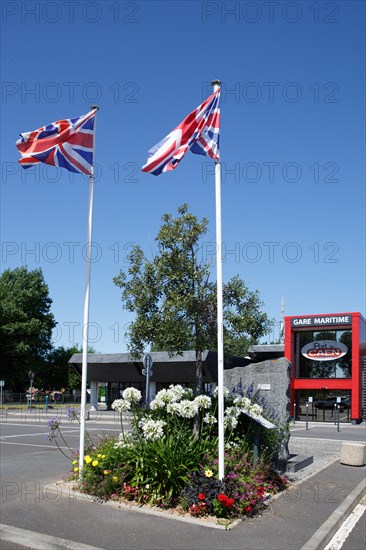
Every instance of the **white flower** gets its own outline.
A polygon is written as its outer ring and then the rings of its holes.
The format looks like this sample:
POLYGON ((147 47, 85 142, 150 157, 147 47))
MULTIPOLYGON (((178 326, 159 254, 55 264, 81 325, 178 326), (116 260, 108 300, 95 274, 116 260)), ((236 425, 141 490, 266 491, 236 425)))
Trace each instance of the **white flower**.
POLYGON ((155 440, 159 439, 164 436, 163 428, 166 424, 166 422, 159 420, 155 421, 151 419, 146 420, 142 420, 139 422, 139 426, 142 430, 144 436, 146 440, 155 440))
POLYGON ((128 448, 133 446, 132 438, 131 434, 128 433, 124 434, 120 433, 119 436, 119 441, 114 444, 114 448, 128 448))
POLYGON ((225 449, 228 450, 232 450, 239 449, 240 447, 240 445, 236 442, 225 442, 225 449))
POLYGON ((163 408, 167 405, 162 400, 155 398, 154 400, 150 402, 150 409, 152 410, 156 410, 160 408, 163 408))
POLYGON ((193 396, 193 390, 190 388, 184 388, 184 391, 182 397, 186 398, 187 399, 192 398, 193 396))
POLYGON ((193 401, 187 400, 183 400, 178 403, 169 403, 167 406, 167 412, 170 414, 175 414, 178 416, 185 418, 193 418, 198 412, 198 404, 193 401))
POLYGON ((236 418, 240 415, 241 411, 238 407, 227 407, 225 411, 225 415, 227 416, 231 416, 235 418, 236 418))
POLYGON ((178 414, 178 413, 180 409, 180 404, 178 403, 168 403, 166 407, 168 413, 171 414, 178 414))
POLYGON ((263 408, 259 405, 257 404, 253 404, 250 408, 250 410, 252 413, 261 416, 263 412, 263 408))
POLYGON ((167 389, 167 394, 170 398, 170 402, 173 402, 180 401, 186 393, 186 390, 180 385, 170 385, 168 391, 167 389))
POLYGON ((234 403, 241 411, 246 412, 250 412, 254 414, 261 415, 263 411, 263 408, 259 405, 254 403, 249 399, 246 397, 237 396, 234 400, 234 403))
POLYGON ((232 429, 237 427, 238 423, 238 418, 240 415, 241 411, 242 410, 237 407, 227 407, 224 414, 224 424, 225 428, 230 428, 232 429))
POLYGON ((133 387, 129 387, 124 390, 122 395, 124 399, 131 402, 132 403, 137 403, 141 400, 142 396, 141 391, 133 387))
POLYGON ((203 419, 203 421, 207 424, 211 426, 216 423, 217 423, 217 420, 215 416, 210 413, 206 413, 206 414, 203 419))
POLYGON ((190 397, 193 393, 191 389, 184 388, 180 385, 170 385, 169 389, 163 389, 159 391, 156 395, 154 400, 150 404, 150 409, 155 410, 163 408, 169 404, 176 403, 180 401, 184 397, 190 397))
POLYGON ((237 396, 234 400, 234 404, 240 408, 244 410, 245 409, 249 409, 252 404, 252 402, 247 397, 237 396))
POLYGON ((156 395, 154 401, 160 405, 158 405, 159 407, 163 406, 171 401, 171 394, 168 393, 168 390, 164 389, 161 389, 156 395))
POLYGON ((186 400, 182 400, 181 402, 177 404, 177 409, 176 414, 184 418, 193 418, 198 412, 198 405, 193 401, 186 400))
POLYGON ((210 397, 205 395, 198 395, 194 400, 194 401, 198 406, 199 408, 204 409, 209 409, 211 406, 212 402, 210 397))
MULTIPOLYGON (((223 389, 223 393, 224 397, 227 397, 230 393, 229 389, 225 387, 223 389)), ((218 397, 218 387, 217 385, 213 392, 213 396, 216 397, 218 397)))
POLYGON ((123 399, 118 399, 112 402, 111 408, 121 413, 124 411, 129 411, 131 408, 131 402, 127 400, 123 399))
POLYGON ((225 416, 224 419, 224 427, 233 429, 237 427, 238 423, 238 421, 236 417, 234 416, 225 416))

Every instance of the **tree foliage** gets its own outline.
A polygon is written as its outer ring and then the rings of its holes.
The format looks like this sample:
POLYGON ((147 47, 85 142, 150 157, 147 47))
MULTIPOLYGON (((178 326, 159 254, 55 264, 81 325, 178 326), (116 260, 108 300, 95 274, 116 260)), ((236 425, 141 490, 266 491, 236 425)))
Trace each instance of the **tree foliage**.
POLYGON ((40 268, 29 272, 26 266, 12 270, 5 270, 0 277, 0 344, 1 378, 5 380, 7 388, 16 391, 23 391, 29 384, 28 374, 29 370, 37 371, 39 365, 43 363, 47 354, 51 349, 52 331, 56 324, 51 309, 52 300, 49 296, 49 290, 40 268))
POLYGON ((80 387, 80 378, 73 368, 69 363, 69 361, 73 354, 80 353, 80 350, 75 346, 68 348, 61 346, 57 348, 52 348, 44 359, 37 372, 37 387, 46 390, 58 390, 62 388, 69 389, 75 389, 80 387))
MULTIPOLYGON (((207 232, 208 221, 204 218, 200 221, 190 212, 187 203, 178 208, 178 217, 166 213, 162 218, 163 223, 156 238, 157 253, 151 261, 146 258, 140 246, 136 245, 129 255, 129 267, 127 272, 121 271, 114 279, 115 284, 122 289, 122 303, 124 308, 135 314, 135 320, 131 323, 127 336, 129 341, 128 348, 131 355, 139 358, 147 348, 181 354, 185 350, 196 350, 196 366, 197 390, 200 391, 202 386, 202 367, 201 362, 202 352, 206 349, 216 350, 217 345, 216 283, 210 281, 211 267, 202 256, 202 238, 207 232)), ((254 342, 268 331, 269 321, 266 314, 261 312, 262 303, 257 292, 250 291, 240 277, 236 276, 223 287, 224 313, 224 344, 226 353, 245 353, 250 343, 254 342)))

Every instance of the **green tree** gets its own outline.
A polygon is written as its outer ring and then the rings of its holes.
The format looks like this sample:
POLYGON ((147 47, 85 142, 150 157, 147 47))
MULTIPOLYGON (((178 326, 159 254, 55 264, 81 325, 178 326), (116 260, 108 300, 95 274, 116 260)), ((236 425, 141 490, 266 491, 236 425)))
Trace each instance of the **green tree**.
MULTIPOLYGON (((163 223, 156 238, 158 252, 153 260, 148 260, 139 246, 135 246, 129 256, 130 264, 127 273, 122 270, 114 280, 115 284, 122 289, 122 303, 124 308, 136 314, 135 321, 131 323, 127 334, 129 341, 128 348, 132 357, 140 357, 148 345, 152 349, 181 354, 185 350, 196 350, 196 381, 197 391, 202 391, 202 352, 206 349, 216 350, 217 346, 216 285, 210 281, 211 267, 202 256, 202 237, 206 234, 208 222, 205 218, 200 221, 189 210, 189 206, 185 204, 178 208, 178 217, 166 213, 162 218, 163 223)), ((226 354, 240 350, 245 353, 249 344, 254 342, 268 331, 268 318, 260 309, 262 305, 258 292, 251 292, 238 275, 223 286, 224 311, 224 342, 226 354)))
POLYGON ((29 384, 28 371, 33 370, 37 372, 38 366, 42 364, 51 348, 52 331, 56 324, 51 309, 52 300, 49 296, 49 290, 40 268, 29 272, 26 266, 11 270, 5 270, 0 277, 0 358, 1 378, 5 380, 7 388, 16 391, 23 391, 29 384))
POLYGON ((69 364, 69 360, 74 353, 80 353, 79 349, 75 346, 68 348, 61 346, 60 347, 51 349, 45 358, 37 374, 37 386, 45 390, 59 390, 63 388, 68 389, 74 389, 80 387, 80 379, 73 367, 69 364))
MULTIPOLYGON (((82 349, 79 345, 75 345, 69 348, 61 347, 51 349, 45 358, 37 376, 37 381, 38 387, 47 390, 58 390, 64 388, 70 390, 80 388, 81 384, 81 379, 69 361, 72 355, 82 353, 82 349)), ((88 348, 88 354, 96 353, 96 350, 90 346, 88 348)))

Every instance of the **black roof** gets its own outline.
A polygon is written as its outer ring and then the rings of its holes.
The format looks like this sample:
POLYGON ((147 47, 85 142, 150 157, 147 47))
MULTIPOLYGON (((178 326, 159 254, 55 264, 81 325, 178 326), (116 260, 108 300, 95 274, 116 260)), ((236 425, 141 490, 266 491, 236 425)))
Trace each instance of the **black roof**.
MULTIPOLYGON (((147 379, 142 375, 143 359, 134 359, 128 353, 114 354, 104 354, 94 353, 88 355, 88 362, 87 381, 132 383, 143 382, 147 379)), ((149 352, 153 361, 153 380, 164 383, 194 383, 196 379, 196 355, 194 351, 185 351, 180 355, 172 355, 167 352, 149 352)), ((217 353, 206 349, 202 354, 203 383, 217 382, 217 353)), ((238 357, 225 357, 224 368, 228 369, 236 367, 245 366, 252 361, 238 357)), ((82 354, 74 354, 69 361, 79 375, 81 375, 82 365, 82 354)))

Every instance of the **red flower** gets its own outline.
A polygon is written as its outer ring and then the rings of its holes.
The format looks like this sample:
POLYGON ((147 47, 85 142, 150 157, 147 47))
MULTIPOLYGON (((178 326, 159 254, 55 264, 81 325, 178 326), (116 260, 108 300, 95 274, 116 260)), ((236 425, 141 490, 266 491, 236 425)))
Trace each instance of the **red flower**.
POLYGON ((217 498, 222 505, 226 507, 231 508, 234 504, 234 499, 227 496, 228 495, 223 494, 219 494, 217 497, 217 498))
POLYGON ((198 499, 201 500, 205 500, 206 498, 205 494, 201 493, 198 494, 198 499))
POLYGON ((228 507, 232 507, 234 504, 234 498, 229 498, 228 497, 226 506, 228 507))
POLYGON ((252 507, 250 506, 248 506, 245 510, 245 512, 249 513, 250 512, 252 511, 252 507))

